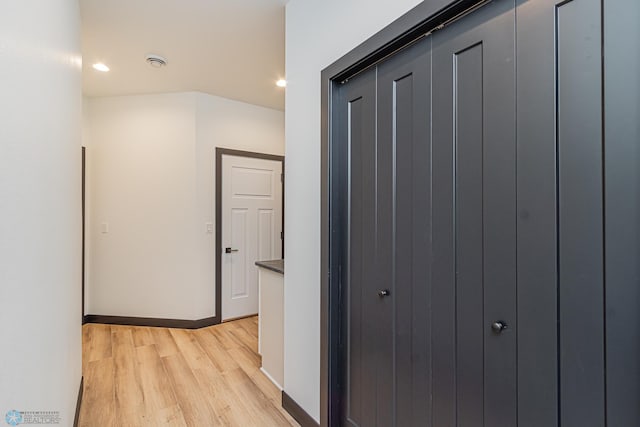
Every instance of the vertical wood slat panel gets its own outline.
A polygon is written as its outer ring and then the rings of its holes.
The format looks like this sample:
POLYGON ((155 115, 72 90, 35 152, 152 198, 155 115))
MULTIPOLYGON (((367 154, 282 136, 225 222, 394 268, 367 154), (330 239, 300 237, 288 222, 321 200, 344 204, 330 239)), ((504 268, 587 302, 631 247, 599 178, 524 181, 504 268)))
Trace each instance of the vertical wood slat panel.
POLYGON ((517 211, 518 294, 517 299, 518 321, 518 427, 558 427, 557 264, 557 202, 555 109, 556 87, 555 52, 555 11, 558 0, 517 0, 516 54, 517 68, 517 211))
POLYGON ((344 130, 348 144, 348 157, 350 174, 349 189, 349 259, 348 284, 343 300, 347 306, 345 311, 346 355, 347 406, 345 409, 346 421, 355 425, 371 425, 375 416, 375 412, 370 410, 370 402, 375 399, 377 375, 375 350, 377 343, 375 296, 376 282, 377 278, 375 256, 376 242, 376 206, 375 183, 373 178, 376 174, 375 167, 375 116, 376 100, 375 88, 376 76, 374 70, 358 77, 345 89, 345 126, 344 130))
POLYGON ((559 297, 561 426, 566 427, 602 427, 605 423, 604 362, 604 329, 603 296, 604 292, 603 235, 602 128, 601 44, 600 0, 573 0, 558 5, 556 15, 558 72, 557 127, 558 147, 559 297))
POLYGON ((606 288, 606 335, 607 425, 611 427, 640 426, 640 222, 640 125, 638 121, 640 114, 640 30, 640 3, 636 0, 604 0, 605 94, 605 164, 606 288))
POLYGON ((432 283, 431 297, 432 301, 432 323, 437 326, 432 329, 432 363, 433 405, 432 422, 435 427, 456 427, 456 357, 455 274, 454 257, 455 253, 454 236, 454 158, 452 146, 453 136, 452 112, 454 107, 453 87, 452 53, 443 32, 433 34, 432 67, 432 105, 437 107, 432 109, 432 190, 432 239, 433 255, 431 279, 432 283))
POLYGON ((483 172, 483 155, 484 151, 483 130, 483 46, 481 42, 454 55, 455 132, 455 166, 456 176, 455 199, 455 223, 456 319, 456 344, 458 427, 473 427, 478 425, 479 420, 484 420, 484 275, 483 261, 484 257, 483 172))
POLYGON ((394 286, 389 300, 393 305, 393 349, 392 360, 386 360, 388 372, 393 374, 393 388, 380 390, 381 395, 393 403, 392 423, 397 426, 430 425, 431 410, 430 397, 431 388, 430 331, 430 214, 431 175, 430 110, 430 39, 426 39, 405 50, 378 67, 378 145, 387 144, 395 146, 394 221, 394 286))
MULTIPOLYGON (((375 293, 371 294, 371 298, 376 298, 375 305, 375 315, 377 343, 380 350, 376 352, 377 374, 377 394, 375 402, 376 425, 393 425, 393 404, 392 391, 394 386, 393 369, 394 326, 393 309, 393 301, 396 291, 396 286, 394 274, 395 268, 395 261, 394 256, 396 248, 394 223, 395 219, 396 197, 394 185, 395 177, 396 141, 392 139, 376 138, 376 173, 375 177, 376 187, 376 244, 377 290, 390 290, 391 296, 384 298, 375 297, 375 293)), ((377 104, 381 102, 378 96, 377 104)))
POLYGON ((517 307, 516 162, 516 118, 515 1, 497 2, 495 13, 487 24, 484 39, 484 98, 483 109, 484 123, 483 178, 484 280, 484 413, 484 427, 511 427, 517 424, 517 340, 520 334, 517 318, 517 307), (492 331, 491 325, 497 321, 505 322, 508 328, 499 334, 492 331))

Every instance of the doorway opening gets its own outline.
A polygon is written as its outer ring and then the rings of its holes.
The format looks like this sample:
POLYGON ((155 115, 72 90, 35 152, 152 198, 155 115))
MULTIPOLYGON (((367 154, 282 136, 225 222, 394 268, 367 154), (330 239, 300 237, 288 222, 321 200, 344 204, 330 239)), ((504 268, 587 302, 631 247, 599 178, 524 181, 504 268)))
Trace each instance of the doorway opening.
POLYGON ((215 199, 216 219, 215 230, 216 276, 215 280, 216 316, 217 323, 254 315, 258 313, 257 269, 255 261, 284 258, 284 156, 220 148, 216 148, 216 192, 215 199))

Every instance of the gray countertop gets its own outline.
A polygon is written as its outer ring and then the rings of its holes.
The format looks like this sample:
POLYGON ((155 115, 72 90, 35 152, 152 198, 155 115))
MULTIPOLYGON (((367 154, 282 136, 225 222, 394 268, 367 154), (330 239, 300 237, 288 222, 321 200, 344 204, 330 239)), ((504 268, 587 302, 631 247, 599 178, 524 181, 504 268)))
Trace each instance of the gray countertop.
POLYGON ((284 274, 284 259, 280 259, 278 260, 255 261, 255 265, 279 273, 284 274))

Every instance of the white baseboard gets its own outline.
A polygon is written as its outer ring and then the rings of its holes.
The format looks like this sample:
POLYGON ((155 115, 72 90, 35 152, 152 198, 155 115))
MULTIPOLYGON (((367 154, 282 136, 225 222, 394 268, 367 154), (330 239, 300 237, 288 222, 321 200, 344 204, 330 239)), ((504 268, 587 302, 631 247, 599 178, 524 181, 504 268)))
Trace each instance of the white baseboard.
POLYGON ((284 389, 263 367, 260 367, 260 371, 275 385, 276 385, 281 392, 284 389))

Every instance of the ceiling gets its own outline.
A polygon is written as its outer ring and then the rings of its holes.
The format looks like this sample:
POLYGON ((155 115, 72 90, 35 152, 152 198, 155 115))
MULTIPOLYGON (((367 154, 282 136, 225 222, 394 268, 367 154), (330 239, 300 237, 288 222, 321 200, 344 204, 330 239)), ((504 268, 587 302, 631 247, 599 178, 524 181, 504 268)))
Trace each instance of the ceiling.
POLYGON ((83 90, 86 96, 104 96, 187 91, 198 91, 280 110, 284 110, 284 90, 274 84, 279 79, 284 78, 285 4, 288 0, 80 0, 82 19, 83 90), (146 54, 159 54, 167 59, 168 65, 160 69, 153 68, 145 62, 146 54), (112 70, 106 73, 94 70, 91 65, 97 62, 104 62, 112 70))

